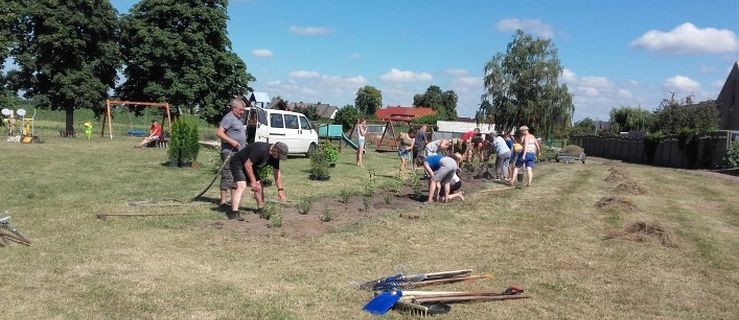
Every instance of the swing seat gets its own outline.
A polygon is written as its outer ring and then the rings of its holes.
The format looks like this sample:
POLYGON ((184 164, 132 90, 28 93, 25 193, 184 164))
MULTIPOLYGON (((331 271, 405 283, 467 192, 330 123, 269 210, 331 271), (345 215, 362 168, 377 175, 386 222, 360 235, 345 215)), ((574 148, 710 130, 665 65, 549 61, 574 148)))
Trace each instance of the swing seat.
POLYGON ((127 131, 127 135, 131 136, 142 137, 146 137, 148 134, 148 132, 140 129, 131 129, 127 131))

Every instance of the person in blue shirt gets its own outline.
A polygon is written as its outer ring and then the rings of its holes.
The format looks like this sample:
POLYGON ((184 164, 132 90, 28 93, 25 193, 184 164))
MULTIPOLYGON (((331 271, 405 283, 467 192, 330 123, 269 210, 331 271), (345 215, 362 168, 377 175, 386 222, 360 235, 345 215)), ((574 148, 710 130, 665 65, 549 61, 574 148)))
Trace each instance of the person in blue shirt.
POLYGON ((452 157, 441 155, 434 155, 427 157, 423 157, 421 156, 416 159, 416 164, 421 164, 429 177, 429 194, 426 203, 432 203, 436 195, 438 199, 437 193, 440 193, 438 189, 443 187, 443 196, 439 199, 444 200, 450 193, 450 182, 452 179, 458 168, 458 159, 461 159, 461 155, 457 153, 452 157))

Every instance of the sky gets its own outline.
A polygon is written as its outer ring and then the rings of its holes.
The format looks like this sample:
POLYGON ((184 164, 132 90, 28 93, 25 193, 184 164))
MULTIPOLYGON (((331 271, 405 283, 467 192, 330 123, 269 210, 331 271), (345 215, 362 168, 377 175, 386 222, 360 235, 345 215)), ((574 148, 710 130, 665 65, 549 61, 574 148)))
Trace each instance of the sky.
MULTIPOLYGON (((693 96, 696 101, 716 98, 732 66, 739 58, 739 1, 633 0, 594 1, 574 0, 563 1, 489 0, 369 0, 231 0, 228 7, 229 21, 227 29, 233 50, 247 65, 247 71, 257 78, 251 85, 254 89, 295 102, 320 102, 340 106, 354 103, 357 90, 366 85, 374 86, 382 92, 384 106, 392 105, 411 106, 415 94, 423 93, 431 85, 455 91, 459 98, 457 109, 459 116, 472 117, 479 106, 483 88, 483 67, 496 53, 504 53, 517 28, 533 35, 552 40, 564 70, 559 80, 568 86, 575 105, 575 121, 586 117, 607 121, 609 112, 613 107, 626 106, 655 109, 663 98, 693 96)), ((125 15, 136 1, 111 0, 118 12, 125 15)))

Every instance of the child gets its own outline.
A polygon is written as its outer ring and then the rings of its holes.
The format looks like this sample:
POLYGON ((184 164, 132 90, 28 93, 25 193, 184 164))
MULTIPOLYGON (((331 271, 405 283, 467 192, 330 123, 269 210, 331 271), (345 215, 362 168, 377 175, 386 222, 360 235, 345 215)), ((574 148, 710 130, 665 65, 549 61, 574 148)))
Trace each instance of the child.
POLYGON ((356 127, 357 127, 358 141, 358 145, 356 159, 356 165, 363 168, 363 156, 365 144, 365 137, 367 132, 367 128, 366 119, 361 118, 358 119, 356 127))
POLYGON ((415 130, 411 128, 407 133, 402 133, 398 139, 399 140, 398 147, 397 151, 400 158, 401 162, 400 170, 398 175, 402 177, 407 169, 408 161, 411 160, 413 146, 415 142, 415 130))

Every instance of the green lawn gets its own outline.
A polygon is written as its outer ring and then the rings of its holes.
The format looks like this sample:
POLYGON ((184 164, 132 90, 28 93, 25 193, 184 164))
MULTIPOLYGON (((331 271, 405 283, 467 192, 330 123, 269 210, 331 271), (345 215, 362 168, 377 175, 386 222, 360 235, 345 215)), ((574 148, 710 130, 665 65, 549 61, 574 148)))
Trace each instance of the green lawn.
MULTIPOLYGON (((332 232, 300 240, 281 236, 278 228, 264 236, 202 223, 225 218, 210 204, 169 207, 129 207, 128 201, 160 199, 187 199, 198 193, 211 179, 214 153, 201 150, 201 169, 164 168, 165 150, 132 148, 140 140, 119 135, 112 141, 95 137, 91 142, 43 135, 44 144, 24 145, 0 142, 0 162, 4 167, 0 188, 0 211, 9 210, 13 223, 34 241, 30 247, 13 244, 1 249, 0 294, 4 305, 0 318, 29 319, 371 319, 360 309, 372 295, 354 289, 354 283, 401 271, 428 272, 467 268, 496 274, 495 279, 433 288, 444 290, 501 289, 514 284, 525 288, 533 299, 513 301, 456 305, 444 319, 530 318, 617 319, 730 319, 739 314, 739 183, 687 171, 617 163, 594 159, 585 164, 548 164, 537 167, 533 187, 493 194, 468 190, 467 201, 403 209, 422 218, 408 221, 393 210, 332 232), (637 221, 656 222, 665 228, 676 247, 666 247, 655 241, 603 240, 608 233, 637 221), (612 167, 617 167, 634 183, 648 191, 640 196, 613 192, 618 183, 604 181, 612 167), (186 213, 180 216, 96 219, 95 214, 133 212, 186 213), (603 197, 617 195, 636 209, 598 208, 594 204, 603 197)), ((291 158, 283 164, 288 198, 336 196, 343 190, 360 191, 368 171, 353 166, 353 152, 344 150, 329 182, 308 181, 308 158, 291 158)), ((397 171, 398 161, 393 153, 368 152, 366 164, 376 170, 381 184, 390 184, 397 171)), ((386 318, 412 318, 393 311, 386 318)), ((318 214, 322 203, 316 202, 310 214, 318 214)), ((269 188, 267 196, 275 198, 275 187, 269 188)), ((248 223, 263 223, 251 215, 248 223)), ((244 207, 254 203, 246 196, 244 207)), ((207 194, 216 198, 215 189, 207 194)))

